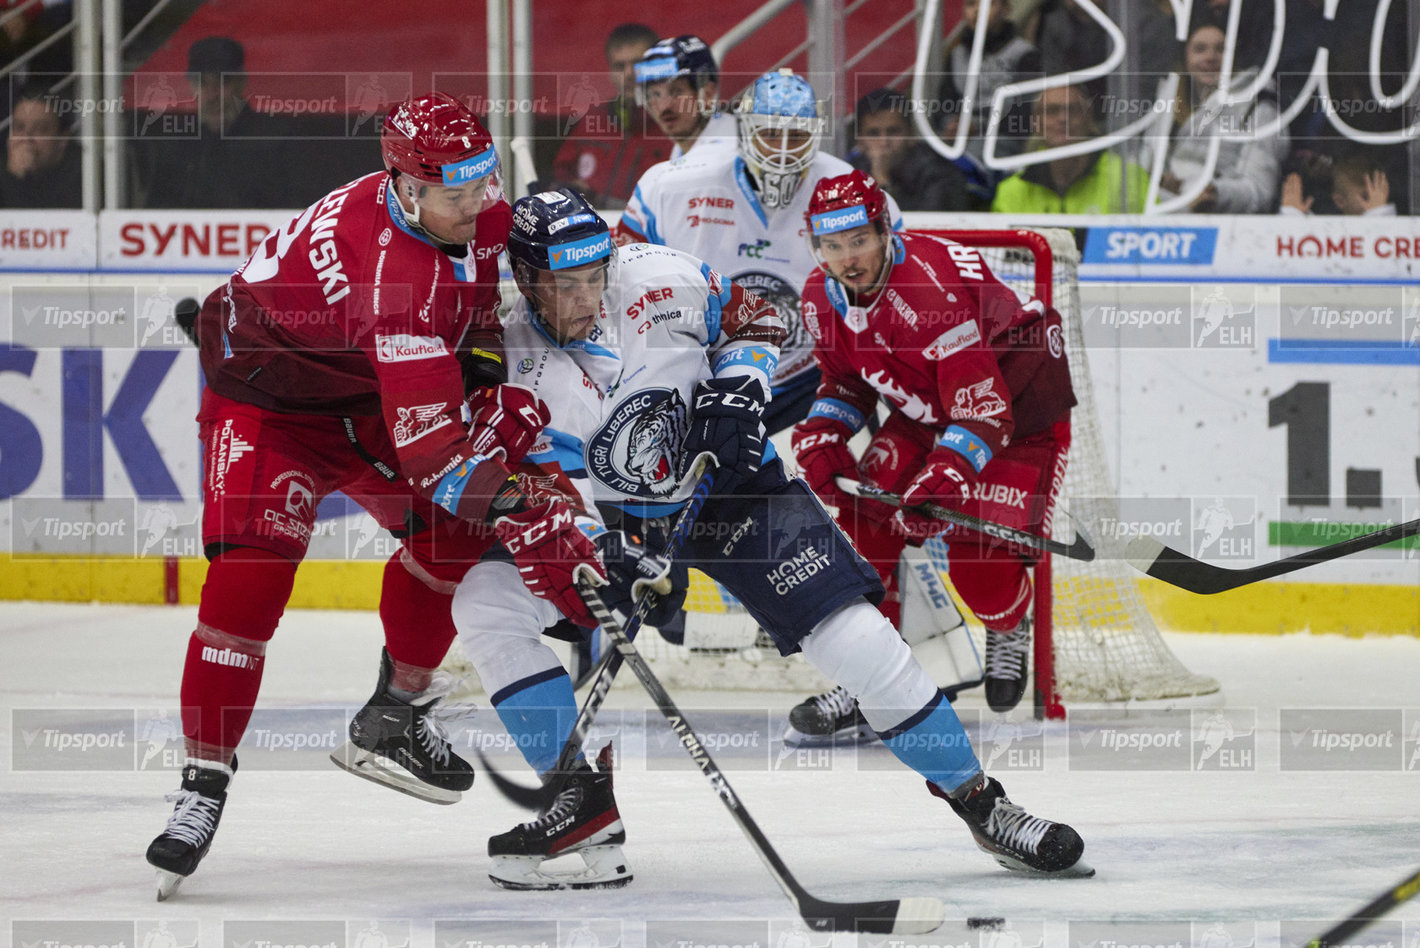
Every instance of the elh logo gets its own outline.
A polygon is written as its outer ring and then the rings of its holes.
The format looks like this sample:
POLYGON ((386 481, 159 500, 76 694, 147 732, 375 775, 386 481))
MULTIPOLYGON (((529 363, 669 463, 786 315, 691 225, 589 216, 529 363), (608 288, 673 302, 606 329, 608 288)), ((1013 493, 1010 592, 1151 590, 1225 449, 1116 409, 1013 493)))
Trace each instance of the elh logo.
POLYGON ((1256 342, 1256 316, 1257 312, 1256 287, 1244 285, 1214 285, 1192 288, 1192 339, 1194 348, 1251 348, 1256 342))
POLYGON ((1193 500, 1192 521, 1193 556, 1200 558, 1223 559, 1251 559, 1256 554, 1256 527, 1258 523, 1255 497, 1215 497, 1210 500, 1197 499, 1193 500))
POLYGON ((1256 767, 1256 712, 1252 710, 1230 709, 1230 710, 1192 711, 1192 740, 1194 755, 1194 771, 1254 771, 1256 767))

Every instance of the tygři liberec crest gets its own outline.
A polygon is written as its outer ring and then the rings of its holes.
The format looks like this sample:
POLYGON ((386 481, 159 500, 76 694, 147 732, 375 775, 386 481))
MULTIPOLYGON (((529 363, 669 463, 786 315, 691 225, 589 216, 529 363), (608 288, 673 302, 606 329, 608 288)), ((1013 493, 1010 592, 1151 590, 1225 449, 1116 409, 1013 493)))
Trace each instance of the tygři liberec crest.
POLYGON ((617 492, 630 496, 661 498, 670 495, 680 481, 678 458, 687 423, 687 406, 678 389, 652 388, 637 392, 617 405, 610 417, 588 440, 587 459, 591 475, 617 492))

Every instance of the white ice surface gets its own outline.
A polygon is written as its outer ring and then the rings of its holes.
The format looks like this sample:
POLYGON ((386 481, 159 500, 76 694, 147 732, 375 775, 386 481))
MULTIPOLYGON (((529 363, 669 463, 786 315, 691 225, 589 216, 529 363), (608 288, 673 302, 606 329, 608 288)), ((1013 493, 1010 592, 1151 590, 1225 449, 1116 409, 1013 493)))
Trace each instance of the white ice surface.
MULTIPOLYGON (((1042 769, 995 769, 1017 803, 1078 827, 1098 876, 1087 880, 1026 879, 1003 871, 974 847, 959 820, 881 749, 796 762, 779 748, 729 747, 717 756, 736 790, 800 882, 820 898, 849 900, 933 895, 946 901, 948 922, 933 936, 814 936, 796 942, 794 912, 705 781, 664 738, 664 723, 639 690, 619 687, 607 704, 622 725, 618 795, 635 882, 611 892, 519 893, 497 889, 487 880, 486 838, 527 817, 502 800, 484 777, 455 807, 433 806, 351 777, 325 762, 324 751, 282 756, 247 749, 213 851, 176 898, 159 906, 144 849, 166 820, 176 773, 160 765, 178 745, 147 724, 174 707, 193 609, 0 604, 0 754, 0 943, 20 948, 59 948, 75 920, 132 920, 134 948, 161 948, 160 920, 180 945, 269 948, 300 942, 312 920, 344 923, 343 948, 372 948, 360 934, 376 921, 392 946, 590 945, 583 928, 602 946, 665 948, 713 945, 1023 946, 1204 945, 1227 948, 1297 943, 1360 906, 1420 864, 1420 640, 1176 635, 1169 642, 1189 666, 1223 681, 1232 720, 1257 727, 1234 744, 1256 755, 1232 772, 1083 770, 1066 757, 1081 739, 1059 723, 1036 735, 1045 752, 1042 769), (1403 714, 1404 731, 1391 770, 1284 771, 1279 708, 1389 709, 1403 714), (127 720, 137 755, 158 752, 146 770, 108 757, 45 756, 44 721, 94 720, 94 734, 127 720), (1007 919, 1006 937, 969 931, 963 921, 972 915, 1007 919)), ((260 705, 278 720, 326 722, 361 705, 373 687, 381 635, 373 613, 291 612, 270 646, 260 705)), ((776 736, 783 713, 801 694, 687 693, 675 695, 693 725, 732 744, 751 742, 756 708, 776 736)), ((1350 943, 1420 948, 1419 899, 1411 901, 1350 943)), ((461 743, 502 729, 484 707, 454 733, 461 743)), ((529 778, 518 757, 503 751, 493 759, 510 777, 529 778)), ((963 716, 977 715, 978 699, 965 698, 963 716)))

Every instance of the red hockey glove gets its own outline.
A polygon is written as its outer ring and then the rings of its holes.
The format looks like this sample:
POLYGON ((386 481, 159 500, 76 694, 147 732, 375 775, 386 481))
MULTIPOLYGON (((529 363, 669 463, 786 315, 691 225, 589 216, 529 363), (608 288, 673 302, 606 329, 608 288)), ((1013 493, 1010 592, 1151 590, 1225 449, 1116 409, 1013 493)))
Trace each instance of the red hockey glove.
POLYGON ((947 523, 931 516, 907 508, 929 502, 958 510, 970 496, 970 484, 976 479, 976 471, 964 457, 950 450, 938 449, 928 455, 925 469, 909 484, 902 496, 904 506, 894 517, 894 530, 918 544, 946 529, 947 523))
POLYGON ((472 415, 469 434, 470 446, 478 453, 489 457, 502 451, 505 464, 511 468, 519 463, 535 443, 544 426, 550 421, 550 412, 546 404, 528 387, 510 383, 477 389, 467 400, 472 415))
POLYGON ((527 587, 536 595, 553 603, 573 622, 589 628, 597 625, 578 592, 577 581, 584 576, 592 578, 599 584, 606 582, 606 573, 595 546, 574 523, 572 510, 564 501, 554 498, 517 514, 500 517, 494 525, 498 538, 511 554, 527 587))
POLYGON ((857 480, 857 463, 846 444, 852 433, 848 426, 839 421, 824 417, 817 417, 798 423, 792 430, 792 448, 803 477, 823 503, 844 510, 852 508, 853 498, 838 487, 834 478, 841 475, 857 480))

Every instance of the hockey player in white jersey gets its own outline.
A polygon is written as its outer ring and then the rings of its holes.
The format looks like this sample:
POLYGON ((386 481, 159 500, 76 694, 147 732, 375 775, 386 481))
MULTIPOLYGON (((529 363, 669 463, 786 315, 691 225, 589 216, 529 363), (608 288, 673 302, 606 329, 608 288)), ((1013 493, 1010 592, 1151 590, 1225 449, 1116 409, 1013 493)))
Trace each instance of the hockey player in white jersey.
POLYGON ((674 145, 669 161, 674 161, 694 149, 718 148, 728 150, 735 147, 737 131, 734 116, 722 109, 719 97, 719 69, 710 47, 698 36, 687 34, 659 41, 646 52, 634 67, 637 101, 674 145))
MULTIPOLYGON (((804 281, 816 265, 808 241, 804 213, 816 181, 852 171, 847 162, 818 150, 825 124, 811 84, 788 69, 762 74, 741 100, 734 116, 738 124, 738 150, 696 149, 678 161, 655 165, 643 174, 618 225, 617 242, 647 242, 672 247, 701 258, 736 283, 768 300, 783 317, 787 333, 772 380, 772 400, 764 420, 770 434, 787 428, 807 415, 820 376, 813 357, 813 339, 799 320, 800 294, 804 281)), ((890 203, 894 222, 902 219, 895 203, 890 203)))
MULTIPOLYGON (((548 404, 551 420, 527 460, 540 466, 539 484, 582 508, 577 520, 602 551, 603 564, 582 563, 569 551, 563 568, 551 569, 546 554, 521 563, 525 546, 552 532, 531 513, 500 519, 497 530, 512 553, 512 562, 488 558, 469 570, 455 594, 453 612, 461 643, 492 698, 491 702, 529 764, 545 777, 554 765, 577 712, 570 680, 541 635, 565 615, 588 629, 594 624, 576 589, 580 569, 611 578, 601 589, 610 607, 624 613, 631 596, 615 551, 635 546, 603 523, 597 507, 619 510, 626 535, 658 538, 690 493, 681 473, 707 453, 717 462, 713 491, 678 558, 727 586, 786 655, 801 650, 812 664, 856 697, 863 715, 888 747, 967 823, 978 845, 1009 869, 1057 875, 1092 875, 1081 859, 1084 844, 1072 827, 1028 815, 983 770, 952 707, 874 604, 884 592, 877 577, 803 482, 786 478, 761 421, 782 331, 775 310, 687 253, 645 244, 614 247, 605 223, 573 192, 565 190, 524 197, 516 203, 509 249, 522 298, 511 312, 503 338, 512 382, 530 387, 548 404)), ((556 799, 539 818, 489 840, 492 880, 510 888, 622 885, 632 877, 620 848, 626 835, 611 790, 611 773, 579 760, 556 799), (581 853, 586 869, 562 879, 541 866, 544 859, 581 853)))

